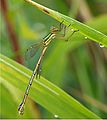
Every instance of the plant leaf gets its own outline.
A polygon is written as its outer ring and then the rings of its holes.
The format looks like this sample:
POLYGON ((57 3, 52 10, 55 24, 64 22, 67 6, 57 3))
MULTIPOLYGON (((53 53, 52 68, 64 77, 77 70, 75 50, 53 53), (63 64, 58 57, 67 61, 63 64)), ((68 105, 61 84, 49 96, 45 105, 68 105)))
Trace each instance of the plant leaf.
MULTIPOLYGON (((62 90, 56 86, 51 83, 47 80, 44 78, 42 77, 38 80, 34 79, 33 85, 31 87, 30 94, 29 96, 35 101, 55 115, 56 115, 60 118, 99 118, 99 117, 82 105, 72 97, 70 96, 62 90)), ((23 93, 24 94, 25 89, 28 83, 29 79, 31 75, 32 74, 30 70, 12 60, 8 58, 3 55, 0 54, 0 62, 1 70, 2 74, 0 74, 0 77, 4 83, 4 84, 7 82, 14 86, 15 87, 19 90, 21 90, 23 93)), ((19 98, 20 100, 20 97, 19 98)))
POLYGON ((70 27, 72 30, 72 28, 77 30, 86 37, 94 41, 99 43, 100 44, 105 45, 103 46, 107 47, 107 36, 99 31, 96 30, 91 27, 88 26, 72 18, 62 14, 58 12, 43 6, 31 0, 24 0, 27 2, 31 4, 35 7, 47 14, 54 18, 60 22, 64 21, 63 22, 63 24, 70 27))

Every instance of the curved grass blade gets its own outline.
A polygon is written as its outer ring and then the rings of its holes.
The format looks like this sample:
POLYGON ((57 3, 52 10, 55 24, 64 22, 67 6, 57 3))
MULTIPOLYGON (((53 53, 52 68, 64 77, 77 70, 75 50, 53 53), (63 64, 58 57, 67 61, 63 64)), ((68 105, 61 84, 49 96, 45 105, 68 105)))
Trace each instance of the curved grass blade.
MULTIPOLYGON (((72 97, 70 96, 62 90, 44 78, 42 77, 38 80, 35 79, 33 84, 31 88, 30 96, 34 101, 38 103, 49 111, 54 115, 56 115, 60 118, 96 118, 94 119, 100 118, 77 101, 72 97)), ((23 93, 25 90, 25 88, 28 83, 28 81, 31 75, 32 74, 30 70, 29 70, 23 66, 8 58, 3 55, 0 54, 0 60, 1 72, 0 77, 5 81, 4 84, 7 82, 8 82, 18 89, 19 91, 20 89, 23 93)))
POLYGON ((83 35, 91 40, 92 40, 98 43, 103 45, 103 46, 107 47, 107 36, 99 31, 96 30, 91 27, 88 26, 72 18, 62 14, 58 12, 43 6, 31 0, 24 0, 27 2, 31 4, 35 7, 44 12, 50 16, 54 18, 60 22, 64 21, 63 24, 65 24, 65 25, 70 27, 72 30, 72 28, 78 30, 79 30, 80 33, 83 34, 83 35))

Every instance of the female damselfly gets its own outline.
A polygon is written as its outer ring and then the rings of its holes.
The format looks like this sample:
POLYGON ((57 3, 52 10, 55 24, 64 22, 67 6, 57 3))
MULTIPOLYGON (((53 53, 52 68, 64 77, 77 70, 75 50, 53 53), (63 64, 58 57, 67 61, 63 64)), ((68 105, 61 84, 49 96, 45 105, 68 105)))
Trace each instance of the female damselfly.
MULTIPOLYGON (((23 114, 24 110, 24 108, 29 92, 29 91, 35 76, 35 74, 37 79, 39 77, 40 78, 41 69, 40 65, 41 67, 41 63, 44 55, 48 47, 52 40, 53 39, 55 39, 58 33, 64 28, 64 32, 63 36, 65 36, 65 32, 66 28, 65 25, 63 28, 63 20, 60 24, 60 27, 59 28, 55 27, 52 27, 51 31, 50 32, 47 36, 43 38, 43 41, 38 44, 35 44, 31 46, 31 47, 27 49, 27 54, 28 52, 30 56, 28 57, 30 57, 34 56, 37 49, 41 46, 42 46, 42 52, 35 67, 31 77, 30 79, 27 87, 22 101, 21 104, 20 104, 18 109, 19 113, 19 114, 23 114)), ((71 35, 70 36, 76 32, 77 31, 73 31, 71 35)))

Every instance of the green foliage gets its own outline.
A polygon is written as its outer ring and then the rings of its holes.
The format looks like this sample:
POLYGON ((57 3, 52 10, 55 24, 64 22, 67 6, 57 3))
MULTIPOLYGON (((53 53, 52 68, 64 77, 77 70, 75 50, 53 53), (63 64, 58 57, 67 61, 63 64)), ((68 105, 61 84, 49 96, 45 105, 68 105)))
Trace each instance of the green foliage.
POLYGON ((8 18, 12 26, 17 39, 18 40, 19 48, 16 53, 13 48, 14 46, 10 37, 9 33, 11 30, 7 31, 7 23, 0 7, 0 36, 1 34, 0 40, 1 50, 0 52, 4 55, 0 55, 0 102, 0 118, 16 118, 20 119, 27 118, 36 118, 40 119, 45 118, 53 118, 57 117, 57 115, 61 118, 101 118, 107 118, 107 98, 106 94, 107 88, 106 86, 107 82, 107 56, 106 58, 107 49, 98 47, 100 42, 105 46, 107 46, 107 11, 107 7, 106 0, 90 0, 78 2, 78 0, 40 0, 34 0, 39 3, 43 6, 39 6, 43 12, 43 7, 46 6, 46 10, 50 10, 48 16, 36 8, 23 0, 8 0, 10 1, 2 0, 7 2, 7 10, 8 18), (72 30, 70 29, 79 29, 79 32, 76 32, 66 43, 63 39, 59 38, 54 39, 50 45, 44 57, 42 68, 42 76, 40 80, 35 80, 31 88, 30 94, 29 98, 25 107, 25 111, 23 116, 19 116, 17 109, 21 101, 30 77, 32 73, 31 72, 36 64, 37 59, 40 55, 40 50, 33 59, 26 61, 24 59, 26 49, 32 44, 39 43, 50 31, 50 27, 54 25, 54 26, 59 27, 59 25, 62 20, 64 20, 63 24, 67 26, 71 24, 69 28, 67 27, 66 35, 70 34, 72 30), (15 62, 18 52, 23 60, 23 66, 15 62), (48 7, 54 9, 52 10, 47 8, 48 7), (56 93, 60 94, 60 98, 56 93), (74 19, 70 18, 71 15, 74 19), (28 66, 31 70, 27 69, 28 66), (23 67, 27 64, 27 67, 23 67), (67 114, 69 111, 69 115, 67 114), (83 105, 79 104, 82 103, 83 105))
POLYGON ((30 3, 37 8, 41 10, 47 14, 54 18, 60 22, 64 21, 63 22, 64 25, 65 23, 65 25, 70 27, 72 30, 72 28, 78 30, 80 30, 78 31, 87 37, 99 43, 100 44, 101 44, 107 47, 107 36, 100 32, 82 23, 81 23, 78 21, 74 19, 64 15, 58 12, 45 7, 37 3, 30 0, 24 0, 27 1, 29 3, 30 3))
MULTIPOLYGON (((42 77, 38 80, 35 79, 30 92, 30 95, 33 100, 41 105, 51 112, 54 115, 52 116, 56 115, 60 118, 100 118, 83 106, 78 102, 63 91, 56 86, 51 83, 47 80, 42 77)), ((15 87, 16 87, 16 89, 23 91, 24 94, 25 87, 26 87, 31 74, 31 71, 13 61, 6 57, 2 55, 0 55, 0 60, 2 68, 1 69, 2 74, 1 75, 1 79, 3 84, 9 83, 10 84, 15 87)), ((14 112, 16 113, 17 112, 15 110, 13 113, 14 116, 14 112)), ((13 105, 12 103, 8 101, 9 103, 13 105)), ((2 105, 3 105, 5 101, 3 100, 4 101, 2 105)), ((4 92, 6 91, 4 90, 3 90, 4 92)), ((2 95, 4 95, 3 92, 2 95)), ((8 96, 10 96, 9 93, 8 96)), ((2 98, 4 98, 3 96, 2 98)), ((9 98, 8 100, 10 100, 9 98)), ((5 108, 4 110, 6 110, 5 108)), ((11 114, 8 115, 11 115, 12 113, 11 114)))

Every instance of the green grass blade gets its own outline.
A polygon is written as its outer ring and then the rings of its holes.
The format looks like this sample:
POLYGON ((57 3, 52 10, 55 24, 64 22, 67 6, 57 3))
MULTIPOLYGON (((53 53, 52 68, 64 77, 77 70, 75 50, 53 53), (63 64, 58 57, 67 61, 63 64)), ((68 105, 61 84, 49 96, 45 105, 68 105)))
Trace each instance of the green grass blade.
POLYGON ((66 24, 64 25, 69 26, 70 24, 70 28, 77 29, 78 29, 80 33, 84 35, 86 37, 94 41, 99 43, 100 44, 105 45, 103 46, 107 47, 107 36, 99 31, 96 30, 78 21, 74 19, 62 14, 58 12, 43 6, 31 0, 24 0, 26 1, 34 6, 40 10, 44 12, 54 18, 60 22, 64 21, 63 24, 66 24))
MULTIPOLYGON (((30 91, 30 95, 29 96, 35 101, 55 115, 58 115, 60 119, 61 118, 99 118, 99 117, 82 105, 77 101, 62 90, 56 86, 51 83, 47 80, 44 78, 42 77, 38 80, 35 79, 32 86, 30 91)), ((28 83, 30 77, 32 73, 30 70, 12 60, 8 58, 3 55, 0 54, 0 59, 1 73, 3 74, 0 74, 1 81, 5 83, 4 84, 7 82, 14 86, 15 87, 23 92, 23 95, 25 90, 25 89, 28 83)), ((16 109, 17 111, 17 108, 16 109)))

